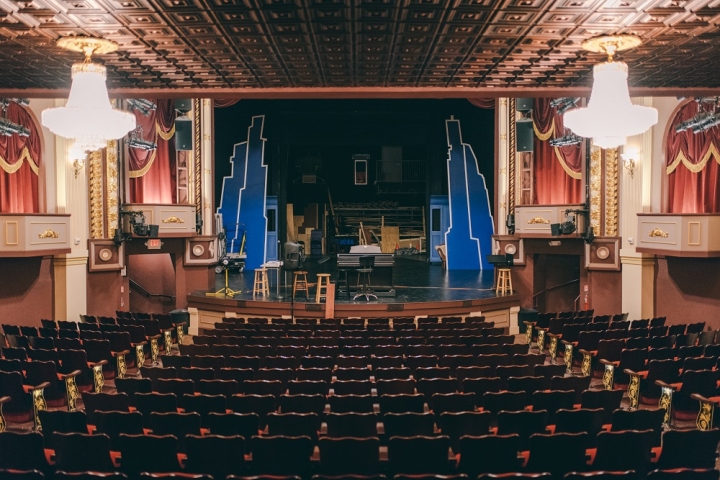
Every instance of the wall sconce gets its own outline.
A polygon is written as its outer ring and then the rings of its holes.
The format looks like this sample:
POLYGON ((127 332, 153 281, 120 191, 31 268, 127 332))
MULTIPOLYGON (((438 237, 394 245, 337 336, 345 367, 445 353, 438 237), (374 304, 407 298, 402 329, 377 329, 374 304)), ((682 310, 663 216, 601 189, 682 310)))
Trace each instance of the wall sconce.
POLYGON ((636 160, 638 160, 639 152, 635 148, 629 147, 631 148, 624 148, 621 156, 623 163, 624 168, 627 170, 631 178, 634 178, 634 172, 636 165, 636 160))
POLYGON ((74 173, 74 177, 77 179, 81 171, 85 165, 85 160, 87 153, 83 151, 81 146, 75 142, 68 152, 68 159, 72 161, 72 165, 74 173))

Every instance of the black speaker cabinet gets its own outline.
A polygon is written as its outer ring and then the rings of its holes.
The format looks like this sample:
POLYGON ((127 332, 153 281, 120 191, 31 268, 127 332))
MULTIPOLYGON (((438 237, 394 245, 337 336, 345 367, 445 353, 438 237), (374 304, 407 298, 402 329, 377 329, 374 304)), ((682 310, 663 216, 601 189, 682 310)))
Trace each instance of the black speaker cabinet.
POLYGON ((190 112, 192 109, 192 99, 176 99, 175 102, 175 110, 184 113, 190 112))
POLYGON ((516 98, 516 110, 518 111, 525 112, 533 110, 534 100, 533 98, 516 98))
POLYGON ((516 122, 516 151, 521 152, 532 152, 534 139, 533 124, 532 120, 516 122))
POLYGON ((177 151, 188 150, 193 150, 193 136, 192 119, 185 117, 178 117, 175 122, 175 147, 177 151))

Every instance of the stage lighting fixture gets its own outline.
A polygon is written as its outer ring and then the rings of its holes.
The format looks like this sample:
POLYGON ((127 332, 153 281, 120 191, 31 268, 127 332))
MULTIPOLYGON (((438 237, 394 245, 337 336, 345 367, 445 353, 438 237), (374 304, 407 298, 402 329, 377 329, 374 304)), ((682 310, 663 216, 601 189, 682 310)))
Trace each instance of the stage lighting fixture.
POLYGON ((550 103, 551 108, 552 107, 558 107, 564 104, 568 103, 575 104, 577 100, 577 98, 571 97, 563 97, 561 98, 553 99, 550 103))
POLYGON ((0 104, 3 108, 7 108, 8 107, 10 103, 15 103, 22 106, 28 106, 30 102, 29 99, 23 98, 3 98, 1 99, 0 100, 0 104))
POLYGON ((30 134, 30 130, 21 125, 12 122, 5 118, 0 118, 0 135, 11 136, 14 134, 18 134, 20 136, 28 137, 30 134))
POLYGON ((143 114, 144 116, 148 116, 151 112, 157 110, 157 105, 153 102, 149 100, 145 99, 128 99, 127 102, 131 109, 136 110, 143 114))
POLYGON ((706 114, 693 128, 693 133, 696 134, 708 130, 716 125, 720 124, 720 114, 706 114))
POLYGON ((143 211, 121 211, 122 216, 127 217, 123 222, 123 233, 126 234, 134 233, 134 235, 154 238, 158 237, 159 225, 151 225, 145 223, 145 217, 143 211))
POLYGON ((157 147, 157 143, 148 140, 142 139, 142 127, 138 126, 135 130, 132 131, 128 140, 128 147, 149 151, 155 150, 157 147))
POLYGON ((576 135, 572 133, 570 133, 560 137, 550 140, 550 145, 554 147, 562 146, 575 145, 579 144, 583 141, 582 137, 576 135))

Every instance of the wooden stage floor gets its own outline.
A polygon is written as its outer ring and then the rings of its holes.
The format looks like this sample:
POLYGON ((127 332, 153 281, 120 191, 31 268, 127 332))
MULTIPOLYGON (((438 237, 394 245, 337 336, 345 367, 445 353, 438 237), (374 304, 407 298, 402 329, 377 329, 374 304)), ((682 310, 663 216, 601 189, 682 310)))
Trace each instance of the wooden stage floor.
MULTIPOLYGON (((467 315, 477 311, 506 309, 519 306, 518 295, 495 296, 493 271, 445 271, 438 265, 431 265, 422 257, 397 256, 393 273, 393 285, 397 294, 393 297, 380 296, 367 302, 364 298, 354 301, 341 294, 335 300, 335 317, 362 316, 382 316, 467 315)), ((205 292, 194 292, 188 296, 189 306, 205 310, 237 312, 238 316, 251 315, 265 316, 324 317, 325 303, 315 303, 315 288, 311 288, 310 299, 300 293, 292 297, 292 272, 280 274, 280 286, 276 285, 276 271, 270 271, 270 295, 266 297, 252 294, 254 275, 253 271, 229 273, 229 287, 237 293, 233 297, 207 296, 205 292)), ((309 283, 316 283, 316 273, 332 273, 332 282, 336 282, 337 272, 334 257, 320 264, 314 259, 308 258, 302 269, 308 272, 309 283)), ((224 287, 224 273, 216 276, 216 291, 224 287)))

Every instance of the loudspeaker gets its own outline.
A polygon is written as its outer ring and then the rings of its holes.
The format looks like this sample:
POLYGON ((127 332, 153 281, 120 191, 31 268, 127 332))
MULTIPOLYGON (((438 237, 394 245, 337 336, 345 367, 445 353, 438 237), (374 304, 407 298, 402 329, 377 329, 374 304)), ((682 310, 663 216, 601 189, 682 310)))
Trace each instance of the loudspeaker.
POLYGON ((534 140, 533 123, 532 121, 523 121, 519 122, 516 122, 516 151, 521 152, 532 152, 534 140))
POLYGON ((192 120, 186 117, 178 117, 175 122, 175 149, 180 151, 183 150, 193 150, 193 137, 192 120))
POLYGON ((159 234, 159 225, 155 225, 151 224, 150 226, 149 224, 149 232, 148 236, 151 238, 157 238, 159 234))
POLYGON ((557 223, 550 225, 551 229, 551 234, 554 236, 559 236, 561 233, 561 224, 557 223))
POLYGON ((521 112, 532 111, 534 104, 534 98, 516 98, 516 110, 521 112))
POLYGON ((180 111, 178 112, 186 113, 192 110, 192 99, 176 99, 175 102, 175 110, 180 111))

